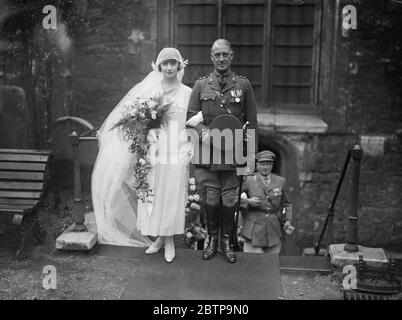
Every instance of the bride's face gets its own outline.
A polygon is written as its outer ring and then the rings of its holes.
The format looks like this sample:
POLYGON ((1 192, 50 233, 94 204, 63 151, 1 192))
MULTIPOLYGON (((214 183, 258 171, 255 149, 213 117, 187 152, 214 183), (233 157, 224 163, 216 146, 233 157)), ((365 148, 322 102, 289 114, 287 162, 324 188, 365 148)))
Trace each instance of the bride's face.
POLYGON ((171 79, 177 77, 177 74, 179 70, 179 62, 176 60, 172 59, 170 60, 164 60, 161 64, 161 70, 165 79, 171 79))

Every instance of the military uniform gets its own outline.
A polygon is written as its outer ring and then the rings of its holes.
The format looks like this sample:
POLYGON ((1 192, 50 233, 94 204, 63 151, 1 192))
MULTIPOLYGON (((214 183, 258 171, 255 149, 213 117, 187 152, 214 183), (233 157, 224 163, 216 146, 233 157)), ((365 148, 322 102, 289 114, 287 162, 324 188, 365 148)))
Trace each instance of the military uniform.
MULTIPOLYGON (((187 118, 189 119, 200 111, 202 111, 204 122, 195 127, 196 133, 201 137, 203 129, 208 129, 212 121, 217 117, 223 114, 230 114, 238 118, 241 123, 245 124, 248 120, 250 129, 257 129, 257 118, 256 103, 253 91, 249 80, 244 77, 237 75, 230 70, 223 75, 215 70, 209 76, 201 78, 195 82, 190 99, 187 118)), ((223 237, 229 237, 232 235, 234 216, 234 208, 236 201, 236 189, 238 186, 238 179, 236 173, 236 163, 225 163, 225 156, 221 157, 222 162, 217 164, 212 162, 213 148, 210 144, 210 152, 206 159, 204 154, 202 154, 202 140, 200 139, 199 154, 195 154, 193 161, 195 165, 195 177, 197 181, 206 191, 206 209, 208 220, 208 229, 211 237, 216 240, 216 236, 220 224, 223 237)))
POLYGON ((252 246, 257 247, 263 247, 267 248, 276 246, 281 243, 282 232, 281 221, 282 210, 285 209, 285 220, 291 221, 292 217, 291 204, 287 197, 284 188, 286 179, 280 176, 271 173, 267 184, 264 184, 264 179, 260 173, 257 173, 253 176, 249 176, 243 185, 243 191, 251 198, 256 197, 262 201, 258 207, 249 207, 243 218, 243 224, 241 236, 251 242, 252 246))
MULTIPOLYGON (((188 111, 188 119, 195 115, 201 110, 205 121, 194 128, 200 137, 203 129, 208 129, 212 121, 221 114, 230 114, 238 118, 241 123, 249 122, 248 129, 257 129, 257 115, 255 98, 249 80, 230 71, 222 77, 216 70, 206 77, 202 77, 195 82, 190 99, 188 111)), ((200 152, 195 155, 194 163, 198 166, 204 167, 214 171, 233 171, 237 165, 236 163, 225 163, 226 156, 222 155, 220 164, 213 163, 212 158, 213 150, 212 145, 207 159, 202 152, 202 147, 195 150, 200 152)))

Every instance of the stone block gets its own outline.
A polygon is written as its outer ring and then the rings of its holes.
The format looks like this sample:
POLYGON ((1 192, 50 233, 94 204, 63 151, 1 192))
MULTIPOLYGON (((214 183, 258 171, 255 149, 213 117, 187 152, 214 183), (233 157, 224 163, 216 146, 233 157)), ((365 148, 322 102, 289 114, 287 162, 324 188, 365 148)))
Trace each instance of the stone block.
POLYGON ((90 250, 94 246, 98 239, 97 235, 97 231, 95 219, 93 211, 85 214, 85 225, 89 231, 83 232, 74 232, 73 230, 76 224, 73 224, 68 228, 56 239, 56 243, 55 245, 57 249, 66 250, 90 250))
POLYGON ((342 267, 346 265, 352 265, 357 264, 359 260, 359 256, 363 256, 364 261, 370 266, 377 267, 382 266, 388 262, 387 256, 382 248, 371 248, 358 245, 358 252, 348 252, 344 250, 345 244, 334 244, 329 246, 329 254, 331 259, 331 263, 339 267, 342 267))
POLYGON ((377 157, 377 156, 381 156, 384 154, 384 150, 385 140, 386 140, 385 136, 368 136, 362 135, 360 138, 360 142, 364 152, 364 154, 377 157))

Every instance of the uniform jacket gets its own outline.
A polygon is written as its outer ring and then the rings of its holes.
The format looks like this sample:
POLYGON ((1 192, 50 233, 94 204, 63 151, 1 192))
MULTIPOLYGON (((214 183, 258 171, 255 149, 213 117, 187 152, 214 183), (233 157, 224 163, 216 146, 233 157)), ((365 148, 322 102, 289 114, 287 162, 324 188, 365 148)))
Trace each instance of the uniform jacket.
POLYGON ((271 180, 269 185, 265 186, 261 175, 257 173, 252 176, 248 176, 243 185, 243 190, 248 196, 248 198, 256 197, 261 200, 260 206, 256 208, 249 206, 247 211, 243 217, 243 226, 241 234, 244 238, 251 241, 252 245, 258 247, 271 247, 280 243, 281 239, 282 231, 280 219, 283 208, 285 208, 286 216, 286 220, 291 220, 292 216, 291 203, 288 201, 284 187, 286 180, 285 178, 271 173, 271 180))
MULTIPOLYGON (((216 70, 208 76, 201 78, 195 82, 190 99, 187 117, 188 119, 195 115, 201 110, 205 121, 194 128, 199 138, 203 129, 209 129, 212 120, 220 115, 229 113, 238 118, 242 124, 249 120, 249 129, 257 129, 257 114, 255 98, 249 80, 230 71, 225 85, 222 89, 216 75, 216 70)), ((213 146, 210 147, 210 155, 202 152, 202 143, 200 138, 200 142, 199 148, 196 148, 193 163, 197 165, 201 165, 209 168, 212 170, 234 170, 235 164, 225 164, 225 157, 223 153, 221 157, 223 164, 212 164, 213 146)))

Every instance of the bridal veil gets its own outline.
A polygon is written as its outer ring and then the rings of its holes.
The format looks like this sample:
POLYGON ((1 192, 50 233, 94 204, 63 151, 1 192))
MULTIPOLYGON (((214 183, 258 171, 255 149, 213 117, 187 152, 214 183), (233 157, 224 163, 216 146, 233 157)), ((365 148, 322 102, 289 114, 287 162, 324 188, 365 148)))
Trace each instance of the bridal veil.
MULTIPOLYGON (((119 135, 117 129, 111 129, 121 118, 126 105, 131 103, 136 97, 145 98, 161 91, 161 82, 164 75, 158 71, 158 65, 165 59, 166 51, 162 50, 152 70, 140 83, 133 87, 108 116, 97 133, 99 150, 92 175, 91 187, 93 204, 98 232, 98 242, 104 244, 144 247, 149 246, 151 242, 149 238, 141 234, 137 227, 137 214, 138 210, 136 192, 134 184, 133 166, 135 162, 135 155, 129 151, 129 141, 125 141, 123 137, 119 135)), ((178 76, 180 82, 183 76, 182 70, 178 76)), ((187 61, 180 61, 185 65, 187 61)))

